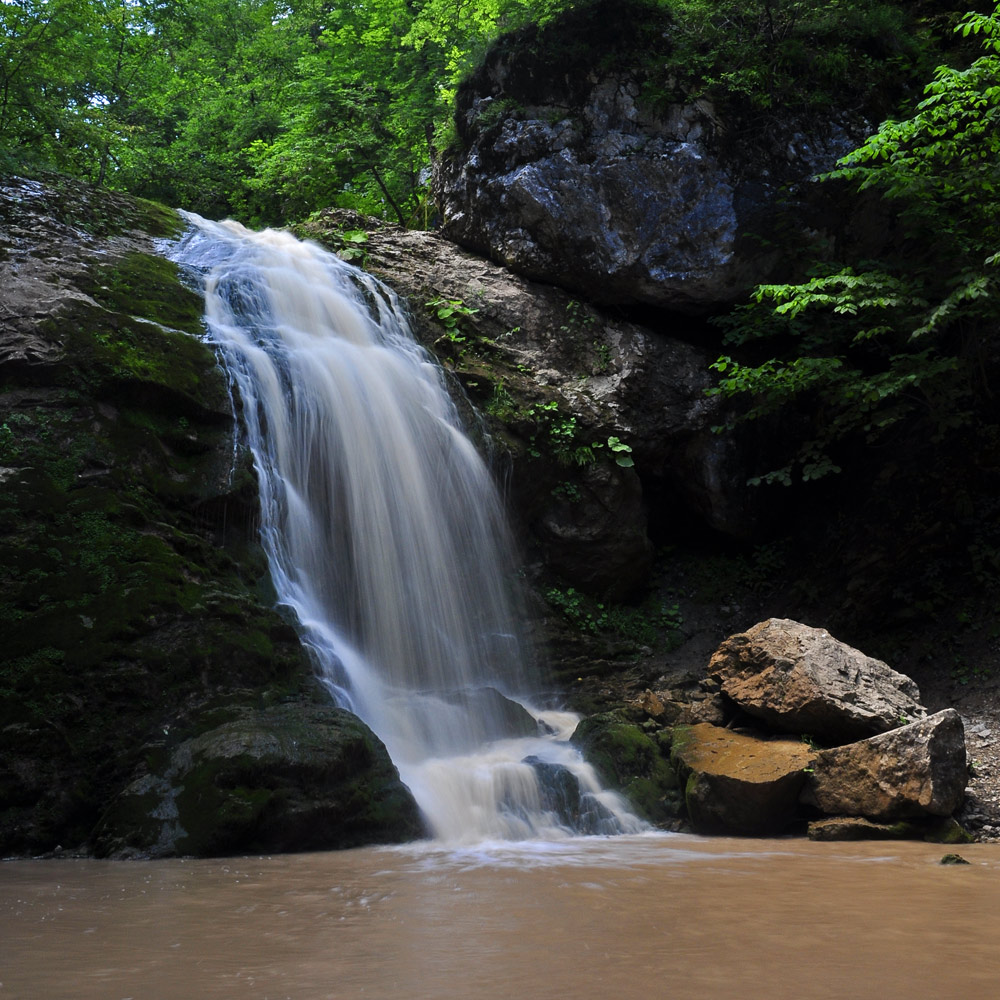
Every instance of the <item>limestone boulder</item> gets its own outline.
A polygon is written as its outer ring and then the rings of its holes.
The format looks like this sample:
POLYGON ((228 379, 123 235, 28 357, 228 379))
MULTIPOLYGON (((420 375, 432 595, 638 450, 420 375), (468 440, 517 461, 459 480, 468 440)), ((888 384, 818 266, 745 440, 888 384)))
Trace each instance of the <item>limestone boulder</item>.
POLYGON ((926 816, 950 817, 961 805, 968 776, 964 729, 961 717, 954 709, 946 709, 930 717, 881 735, 819 753, 802 793, 802 801, 831 816, 859 816, 878 821, 891 821, 926 816))
POLYGON ((685 783, 685 800, 690 820, 696 832, 711 834, 740 834, 755 835, 781 832, 795 818, 799 795, 805 783, 806 769, 811 766, 816 753, 801 740, 755 738, 706 723, 675 727, 671 759, 685 783))
POLYGON ((827 631, 785 619, 769 619, 725 640, 713 655, 708 666, 709 677, 720 682, 722 694, 741 709, 779 731, 809 735, 827 744, 845 743, 881 733, 927 715, 913 680, 831 636, 827 631))

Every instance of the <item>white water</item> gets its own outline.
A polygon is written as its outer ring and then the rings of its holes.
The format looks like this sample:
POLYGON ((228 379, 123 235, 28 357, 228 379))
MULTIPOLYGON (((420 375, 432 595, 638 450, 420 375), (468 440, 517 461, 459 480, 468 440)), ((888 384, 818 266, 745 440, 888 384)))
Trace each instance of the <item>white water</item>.
POLYGON ((252 232, 233 222, 213 223, 191 215, 192 228, 172 256, 204 274, 208 330, 238 391, 243 424, 259 477, 263 540, 280 603, 293 610, 323 682, 337 702, 362 717, 382 739, 437 837, 450 843, 640 829, 617 795, 601 790, 593 772, 567 742, 577 717, 531 707, 531 670, 518 632, 512 592, 515 577, 500 499, 484 461, 463 431, 439 369, 412 337, 396 298, 386 287, 333 255, 280 231, 252 232), (569 768, 580 784, 588 814, 576 827, 556 811, 528 757, 569 768), (512 707, 495 695, 497 691, 522 704, 537 722, 530 735, 517 735, 506 722, 512 707))

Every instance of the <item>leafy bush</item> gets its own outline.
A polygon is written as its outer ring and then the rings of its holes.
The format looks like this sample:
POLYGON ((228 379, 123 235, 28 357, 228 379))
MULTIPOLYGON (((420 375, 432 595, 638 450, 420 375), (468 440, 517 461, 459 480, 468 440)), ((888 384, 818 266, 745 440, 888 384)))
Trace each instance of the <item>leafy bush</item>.
POLYGON ((738 348, 771 340, 787 350, 766 360, 744 362, 726 354, 714 364, 721 377, 713 392, 745 402, 742 420, 774 414, 794 402, 808 403, 815 415, 815 435, 801 444, 787 465, 758 477, 760 481, 790 483, 795 476, 812 480, 839 469, 830 451, 844 437, 860 433, 870 443, 904 420, 918 415, 936 436, 970 421, 989 336, 1000 317, 1000 90, 1000 4, 991 15, 967 13, 956 30, 982 39, 984 54, 965 69, 940 66, 912 117, 888 121, 823 180, 849 182, 857 191, 876 191, 894 210, 900 237, 880 260, 819 263, 809 279, 797 284, 759 286, 750 302, 723 320, 728 345, 738 348))

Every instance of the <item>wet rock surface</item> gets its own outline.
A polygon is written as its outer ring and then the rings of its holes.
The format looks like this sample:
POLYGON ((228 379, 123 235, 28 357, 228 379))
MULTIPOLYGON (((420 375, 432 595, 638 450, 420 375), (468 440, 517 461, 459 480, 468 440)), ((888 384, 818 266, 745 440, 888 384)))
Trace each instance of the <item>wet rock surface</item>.
POLYGON ((886 840, 910 839, 936 843, 965 843, 974 839, 954 818, 908 820, 891 823, 875 821, 855 816, 851 817, 830 817, 809 821, 807 829, 809 839, 819 841, 886 840))
POLYGON ((669 764, 669 733, 648 734, 616 712, 592 716, 581 721, 571 740, 581 751, 606 786, 625 795, 641 817, 669 828, 683 815, 682 795, 675 771, 669 764))
POLYGON ((164 761, 162 768, 149 770, 132 781, 102 818, 96 837, 97 854, 111 857, 214 856, 229 854, 337 849, 376 843, 396 843, 420 838, 425 832, 417 806, 377 737, 355 716, 334 706, 292 703, 260 711, 244 710, 237 718, 153 755, 164 761))
MULTIPOLYGON (((162 741, 194 740, 224 717, 312 692, 312 668, 293 627, 274 609, 266 561, 257 541, 257 484, 247 455, 234 446, 233 410, 227 383, 202 335, 202 301, 157 252, 157 240, 179 234, 182 220, 169 210, 54 176, 43 181, 6 178, 0 184, 0 290, 0 605, 4 640, 0 656, 0 855, 40 854, 58 849, 86 853, 101 813, 132 779, 146 749, 162 741)), ((138 829, 151 819, 134 816, 138 829)))

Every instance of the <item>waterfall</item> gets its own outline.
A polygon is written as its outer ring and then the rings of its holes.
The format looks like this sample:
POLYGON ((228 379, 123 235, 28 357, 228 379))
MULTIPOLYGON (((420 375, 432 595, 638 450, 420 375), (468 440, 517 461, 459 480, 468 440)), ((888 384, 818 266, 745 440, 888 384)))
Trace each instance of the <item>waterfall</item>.
POLYGON ((601 789, 592 770, 567 742, 577 717, 532 707, 529 659, 518 632, 513 590, 516 580, 502 504, 489 470, 462 428, 442 372, 412 337, 396 295, 370 276, 318 247, 279 231, 252 232, 233 222, 214 223, 189 215, 190 229, 170 256, 203 277, 208 333, 237 391, 241 420, 259 479, 262 536, 279 602, 293 611, 322 682, 336 702, 359 715, 380 736, 437 838, 452 842, 619 832, 641 827, 618 796, 601 789))

